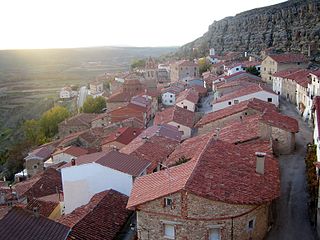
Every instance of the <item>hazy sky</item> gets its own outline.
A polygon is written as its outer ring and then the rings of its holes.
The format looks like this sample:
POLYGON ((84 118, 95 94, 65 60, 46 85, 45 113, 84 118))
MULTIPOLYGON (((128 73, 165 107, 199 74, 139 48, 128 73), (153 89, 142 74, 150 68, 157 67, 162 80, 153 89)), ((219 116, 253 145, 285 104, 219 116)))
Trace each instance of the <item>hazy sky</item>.
POLYGON ((141 46, 179 46, 198 38, 207 31, 209 25, 215 20, 219 20, 227 16, 231 16, 243 11, 255 8, 283 2, 282 0, 168 0, 0 0, 0 7, 0 49, 23 48, 79 47, 92 46, 120 45, 141 46))

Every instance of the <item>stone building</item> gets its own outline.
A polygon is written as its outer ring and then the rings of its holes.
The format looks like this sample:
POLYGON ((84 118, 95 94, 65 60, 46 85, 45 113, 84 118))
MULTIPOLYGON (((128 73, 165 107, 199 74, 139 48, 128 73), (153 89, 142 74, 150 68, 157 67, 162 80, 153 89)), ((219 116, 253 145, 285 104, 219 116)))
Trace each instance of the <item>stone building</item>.
POLYGON ((112 94, 107 100, 107 104, 108 110, 113 110, 119 107, 121 107, 125 106, 130 102, 132 97, 140 94, 144 92, 145 87, 143 85, 140 80, 140 77, 135 73, 131 73, 125 77, 124 82, 121 89, 117 92, 112 94))
POLYGON ((135 181, 127 207, 137 211, 137 223, 138 239, 160 240, 165 239, 190 240, 197 239, 201 240, 216 239, 222 240, 237 239, 248 239, 259 240, 264 238, 272 221, 271 202, 279 196, 280 192, 279 167, 277 161, 270 153, 260 152, 266 147, 262 145, 238 146, 217 140, 212 133, 209 138, 204 139, 201 151, 194 151, 189 161, 149 175, 140 177, 135 181))
POLYGON ((196 123, 195 128, 197 128, 197 135, 205 134, 217 128, 220 128, 225 126, 232 121, 239 120, 241 116, 248 116, 253 115, 258 113, 262 113, 266 110, 271 110, 278 111, 275 105, 266 102, 259 99, 254 98, 251 99, 218 111, 206 114, 196 123))
POLYGON ((171 69, 170 76, 171 82, 184 81, 186 81, 190 79, 197 78, 199 77, 199 68, 198 64, 194 63, 195 62, 185 60, 181 60, 170 65, 170 71, 171 69))
POLYGON ((80 132, 85 130, 90 129, 92 120, 97 117, 97 114, 87 113, 82 113, 65 120, 57 125, 59 126, 58 127, 59 137, 62 138, 69 135, 73 133, 80 132))
POLYGON ((263 81, 269 83, 267 84, 272 84, 272 74, 279 71, 285 70, 291 68, 306 68, 308 65, 308 61, 306 57, 302 54, 284 53, 286 54, 279 54, 269 55, 262 61, 261 68, 261 76, 263 81))

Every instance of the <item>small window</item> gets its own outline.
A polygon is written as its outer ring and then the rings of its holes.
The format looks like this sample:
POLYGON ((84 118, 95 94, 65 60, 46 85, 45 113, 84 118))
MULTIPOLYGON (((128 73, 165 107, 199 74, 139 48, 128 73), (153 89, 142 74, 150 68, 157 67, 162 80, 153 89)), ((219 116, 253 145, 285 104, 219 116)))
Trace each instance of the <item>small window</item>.
POLYGON ((170 95, 170 98, 174 97, 172 96, 174 95, 170 95))
POLYGON ((251 219, 248 223, 248 230, 251 231, 254 229, 254 225, 255 223, 254 219, 251 219))
POLYGON ((268 98, 267 100, 268 102, 272 102, 272 98, 268 98))
POLYGON ((38 168, 38 165, 33 165, 33 168, 36 169, 38 168))
POLYGON ((239 100, 234 100, 234 104, 238 104, 239 102, 239 100))
POLYGON ((174 225, 168 224, 164 224, 164 237, 170 239, 175 239, 175 229, 174 225))
POLYGON ((247 117, 248 113, 247 112, 244 113, 247 117))
POLYGON ((236 68, 236 71, 239 71, 239 68, 236 68))
POLYGON ((220 228, 212 228, 214 229, 210 229, 209 234, 209 240, 219 240, 221 239, 220 228))
POLYGON ((180 128, 180 125, 177 125, 177 128, 180 128))
POLYGON ((168 197, 165 197, 164 200, 164 206, 167 207, 171 207, 173 204, 173 199, 168 197))
POLYGON ((170 104, 171 103, 174 101, 170 100, 170 104))
POLYGON ((187 106, 183 106, 184 109, 187 109, 187 106))
POLYGON ((229 100, 228 105, 231 105, 233 103, 230 101, 229 100))

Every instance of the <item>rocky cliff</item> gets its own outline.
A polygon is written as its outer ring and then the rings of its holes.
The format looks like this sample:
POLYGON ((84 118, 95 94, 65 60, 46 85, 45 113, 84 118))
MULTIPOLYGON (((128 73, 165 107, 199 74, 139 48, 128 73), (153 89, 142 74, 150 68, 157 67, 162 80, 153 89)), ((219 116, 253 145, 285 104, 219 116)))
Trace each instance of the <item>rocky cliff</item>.
POLYGON ((311 54, 316 54, 320 49, 320 0, 291 0, 275 5, 251 10, 238 14, 233 17, 227 17, 210 25, 208 31, 201 37, 192 42, 181 47, 177 53, 178 55, 183 56, 201 55, 208 53, 208 49, 214 47, 218 53, 229 51, 245 51, 258 53, 263 49, 272 47, 276 50, 283 51, 293 51, 307 53, 309 48, 311 49, 311 54))

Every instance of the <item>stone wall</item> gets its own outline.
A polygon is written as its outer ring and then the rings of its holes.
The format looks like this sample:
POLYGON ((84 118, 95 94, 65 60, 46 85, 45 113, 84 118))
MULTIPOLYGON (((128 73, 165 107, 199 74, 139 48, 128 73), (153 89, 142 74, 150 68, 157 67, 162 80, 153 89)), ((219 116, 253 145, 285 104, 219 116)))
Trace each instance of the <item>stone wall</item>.
POLYGON ((205 134, 214 130, 217 128, 221 128, 225 126, 229 123, 233 121, 240 121, 240 116, 252 115, 258 113, 256 110, 252 109, 247 109, 243 111, 232 115, 230 115, 222 119, 219 119, 213 122, 211 122, 198 128, 197 135, 205 134))
POLYGON ((222 240, 230 240, 232 235, 234 239, 249 239, 251 236, 253 240, 263 239, 267 231, 268 223, 269 204, 261 205, 245 205, 229 204, 210 200, 182 191, 171 195, 174 201, 174 209, 168 208, 162 206, 163 198, 158 199, 140 206, 140 211, 137 212, 138 232, 139 239, 159 240, 168 239, 164 237, 164 224, 174 225, 175 229, 175 239, 180 240, 208 240, 210 229, 215 228, 219 229, 222 240), (254 222, 252 230, 247 229, 250 219, 254 222))
POLYGON ((275 127, 272 127, 272 131, 273 147, 275 152, 281 154, 289 154, 293 152, 295 148, 295 134, 275 127))
POLYGON ((25 164, 27 171, 29 177, 31 177, 39 173, 44 171, 44 161, 39 159, 28 159, 30 160, 26 160, 25 164))

